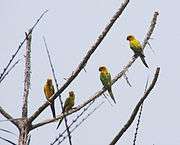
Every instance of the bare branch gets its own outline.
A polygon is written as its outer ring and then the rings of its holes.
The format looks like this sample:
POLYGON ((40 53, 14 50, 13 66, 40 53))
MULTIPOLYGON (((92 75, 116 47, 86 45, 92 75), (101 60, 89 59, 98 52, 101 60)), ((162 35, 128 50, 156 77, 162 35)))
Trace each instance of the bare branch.
POLYGON ((16 120, 9 114, 0 106, 0 113, 7 119, 11 121, 14 125, 18 127, 18 120, 16 120))
MULTIPOLYGON (((55 94, 52 98, 52 100, 55 100, 69 85, 78 75, 81 71, 86 65, 91 56, 94 52, 105 37, 115 22, 117 20, 124 10, 129 2, 129 0, 124 0, 124 1, 121 5, 117 12, 115 14, 110 20, 109 24, 107 24, 105 28, 99 36, 96 41, 91 47, 89 51, 88 51, 86 55, 75 70, 76 71, 72 71, 74 72, 67 80, 64 84, 55 94)), ((39 107, 37 111, 29 118, 30 123, 31 122, 46 108, 49 104, 47 100, 43 105, 39 107)))
MULTIPOLYGON (((22 117, 27 117, 28 111, 28 100, 30 85, 31 69, 31 48, 32 32, 29 36, 29 38, 26 33, 26 39, 27 40, 26 47, 25 62, 25 66, 24 77, 25 75, 24 82, 23 102, 22 113, 22 117)), ((31 31, 30 29, 29 32, 31 31)))
POLYGON ((1 83, 4 79, 11 71, 15 66, 19 63, 20 59, 16 61, 9 69, 10 70, 6 70, 8 71, 1 77, 0 82, 1 83))
POLYGON ((0 139, 1 139, 7 142, 12 145, 18 145, 8 139, 4 138, 5 137, 0 137, 0 139))
MULTIPOLYGON (((69 126, 70 129, 72 125, 85 113, 94 102, 93 100, 91 103, 89 103, 87 107, 84 107, 84 109, 81 113, 77 115, 78 116, 74 119, 73 120, 69 126)), ((59 140, 59 138, 61 138, 63 136, 66 131, 66 129, 60 133, 56 139, 55 137, 55 139, 52 144, 53 144, 59 140)))
MULTIPOLYGON (((58 119, 63 117, 56 117, 58 118, 48 119, 43 121, 39 123, 35 124, 31 126, 30 130, 32 130, 36 128, 40 127, 46 124, 53 123, 55 121, 60 120, 58 119)), ((69 126, 70 127, 82 116, 84 112, 86 112, 89 107, 95 102, 93 101, 90 103, 89 103, 87 107, 84 107, 84 110, 78 115, 77 116, 72 122, 69 126)), ((64 132, 65 134, 66 129, 64 132)))
POLYGON ((123 134, 130 126, 134 120, 137 114, 140 107, 151 91, 154 87, 157 81, 159 74, 160 70, 159 66, 156 70, 153 80, 146 92, 145 92, 143 96, 139 101, 135 107, 129 119, 120 131, 112 141, 109 145, 115 145, 120 138, 123 134))
POLYGON ((17 118, 9 119, 1 119, 0 122, 11 121, 17 121, 15 122, 22 120, 23 120, 22 116, 21 118, 17 118))
POLYGON ((0 131, 8 133, 14 135, 16 137, 18 136, 14 133, 6 129, 0 128, 0 131))
POLYGON ((137 136, 140 123, 141 116, 143 108, 143 102, 140 107, 139 116, 138 114, 138 119, 135 131, 134 135, 133 144, 134 145, 136 144, 137 136))
MULTIPOLYGON (((80 105, 75 108, 77 109, 72 110, 67 113, 63 114, 65 115, 62 114, 61 113, 59 117, 56 118, 60 119, 64 116, 65 116, 69 115, 78 111, 82 108, 88 104, 92 101, 93 101, 100 96, 106 91, 106 88, 102 88, 101 90, 95 93, 95 95, 91 96, 87 101, 80 105)), ((132 57, 128 63, 124 68, 124 69, 117 74, 112 80, 112 85, 125 74, 132 65, 136 59, 135 57, 132 57)), ((150 38, 150 37, 153 32, 152 30, 154 30, 156 22, 153 21, 157 20, 158 13, 156 11, 153 16, 153 18, 150 25, 149 32, 148 30, 147 34, 144 40, 147 40, 143 42, 150 40, 146 38, 146 37, 150 38)), ((38 116, 42 111, 44 107, 45 108, 49 103, 48 102, 44 103, 31 117, 31 121, 33 121, 37 115, 38 116)), ((63 92, 63 88, 62 88, 57 92, 54 97, 56 97, 56 94, 58 95, 60 90, 60 94, 61 93, 61 89, 62 89, 63 92)), ((147 43, 143 43, 144 48, 145 47, 147 43)), ((52 122, 55 120, 51 121, 52 122)))
MULTIPOLYGON (((85 116, 86 117, 82 119, 70 132, 71 132, 71 134, 85 121, 89 118, 87 117, 89 117, 98 109, 105 103, 103 102, 101 103, 97 106, 89 113, 85 116)), ((59 136, 64 138, 61 139, 63 140, 60 140, 58 143, 58 145, 62 143, 68 136, 67 135, 63 137, 64 136, 59 136)), ((56 142, 54 142, 50 145, 52 145, 56 142)))
MULTIPOLYGON (((43 38, 45 46, 49 61, 53 75, 55 82, 57 91, 58 89, 58 85, 57 80, 55 75, 55 71, 52 63, 49 51, 47 45, 45 38, 44 36, 43 38)), ((65 124, 67 131, 69 139, 69 144, 72 145, 71 137, 70 132, 68 126, 67 119, 65 115, 64 119, 65 117, 64 121, 65 119, 65 124)), ((63 103, 60 95, 59 94, 59 98, 61 106, 61 110, 63 110, 63 103)))
POLYGON ((45 10, 37 20, 30 30, 29 32, 22 42, 20 44, 15 52, 12 56, 12 57, 9 61, 7 65, 4 69, 2 73, 0 75, 0 80, 1 80, 3 76, 6 72, 12 62, 19 51, 24 43, 25 43, 26 39, 26 37, 29 37, 29 36, 33 31, 36 26, 44 15, 49 11, 47 9, 46 12, 45 10))
POLYGON ((151 23, 150 27, 147 34, 146 34, 145 38, 143 42, 143 46, 142 44, 143 48, 144 49, 148 42, 151 36, 151 34, 152 34, 156 24, 157 18, 157 16, 160 14, 157 12, 155 12, 152 20, 151 23))
POLYGON ((129 86, 132 87, 132 86, 126 74, 124 72, 124 78, 129 86))
MULTIPOLYGON (((140 122, 141 116, 143 109, 143 104, 142 102, 140 109, 138 117, 138 119, 136 127, 133 141, 133 145, 137 144, 136 143, 138 131, 140 122)), ((149 75, 148 77, 145 85, 145 89, 144 94, 146 92, 148 85, 149 79, 149 75)))

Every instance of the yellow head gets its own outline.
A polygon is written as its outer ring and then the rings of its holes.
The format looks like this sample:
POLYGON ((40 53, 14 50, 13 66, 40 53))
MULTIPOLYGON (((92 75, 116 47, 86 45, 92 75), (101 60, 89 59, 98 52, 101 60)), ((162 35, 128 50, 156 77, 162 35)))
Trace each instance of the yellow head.
POLYGON ((48 78, 46 83, 49 85, 52 85, 52 79, 50 78, 48 78))
POLYGON ((135 39, 136 38, 132 35, 128 35, 127 38, 128 41, 131 41, 135 39))
POLYGON ((100 66, 99 68, 99 72, 103 73, 104 72, 108 72, 107 68, 104 66, 100 66))

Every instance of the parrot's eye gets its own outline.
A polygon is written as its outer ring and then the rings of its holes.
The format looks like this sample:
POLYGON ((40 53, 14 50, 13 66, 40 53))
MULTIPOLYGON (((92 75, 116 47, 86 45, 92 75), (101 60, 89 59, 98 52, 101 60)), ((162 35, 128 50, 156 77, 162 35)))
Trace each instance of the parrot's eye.
POLYGON ((99 71, 103 71, 107 69, 106 68, 105 66, 101 66, 100 68, 99 66, 99 71))
POLYGON ((131 38, 131 36, 129 36, 128 35, 127 40, 130 40, 131 38))
POLYGON ((99 67, 99 71, 102 71, 102 67, 99 67))

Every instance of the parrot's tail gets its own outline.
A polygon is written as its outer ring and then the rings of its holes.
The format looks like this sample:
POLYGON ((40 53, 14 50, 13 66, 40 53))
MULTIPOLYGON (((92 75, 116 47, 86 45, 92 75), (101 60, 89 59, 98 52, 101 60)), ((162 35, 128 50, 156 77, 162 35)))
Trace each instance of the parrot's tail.
POLYGON ((113 94, 111 89, 108 89, 108 92, 110 96, 116 105, 116 101, 113 94))
POLYGON ((54 118, 56 118, 55 109, 54 103, 53 101, 50 105, 53 117, 54 118))
POLYGON ((63 118, 61 119, 60 120, 56 129, 58 129, 63 120, 63 118))
POLYGON ((145 60, 145 56, 143 55, 144 54, 140 55, 140 57, 144 65, 148 68, 149 68, 149 67, 146 62, 145 60))

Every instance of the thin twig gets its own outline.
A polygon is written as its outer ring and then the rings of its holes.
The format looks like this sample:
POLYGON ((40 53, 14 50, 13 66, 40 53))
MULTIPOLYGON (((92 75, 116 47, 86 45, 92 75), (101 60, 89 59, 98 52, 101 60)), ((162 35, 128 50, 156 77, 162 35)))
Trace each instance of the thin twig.
MULTIPOLYGON (((88 61, 99 45, 105 37, 115 22, 117 20, 124 10, 129 2, 129 0, 124 0, 124 1, 121 5, 117 12, 115 14, 110 20, 110 21, 106 26, 95 42, 91 47, 83 59, 78 66, 73 72, 74 72, 68 79, 64 84, 55 94, 52 98, 52 100, 55 100, 69 85, 78 75, 81 71, 86 65, 88 61)), ((31 122, 36 118, 37 118, 37 117, 49 104, 47 100, 43 105, 41 105, 38 109, 29 119, 30 123, 31 122)))
MULTIPOLYGON (((136 127, 133 141, 133 145, 137 144, 136 143, 138 131, 140 123, 140 121, 143 109, 143 104, 145 103, 142 103, 140 109, 138 117, 138 119, 136 127)), ((144 94, 146 92, 148 85, 149 79, 149 75, 148 77, 145 85, 145 89, 144 94)))
POLYGON ((7 142, 12 145, 18 145, 8 139, 4 138, 5 137, 0 137, 0 139, 1 139, 7 142))
MULTIPOLYGON (((80 114, 79 113, 75 119, 72 119, 74 120, 70 123, 69 127, 70 129, 72 125, 85 113, 94 102, 93 100, 91 103, 90 102, 86 108, 85 106, 83 110, 80 114)), ((56 143, 59 139, 60 138, 62 137, 67 130, 66 128, 63 132, 58 135, 58 137, 56 137, 54 141, 53 142, 52 144, 51 142, 52 145, 56 143)))
POLYGON ((126 74, 124 72, 124 77, 127 83, 131 88, 132 86, 126 74))
POLYGON ((155 52, 150 43, 149 42, 147 43, 149 47, 155 56, 155 52))
MULTIPOLYGON (((43 38, 45 46, 49 61, 51 67, 51 71, 52 71, 56 86, 57 91, 58 89, 58 85, 57 80, 55 75, 55 71, 51 60, 50 52, 49 52, 45 38, 44 36, 43 38)), ((65 124, 67 131, 69 140, 69 144, 72 145, 72 142, 70 133, 68 125, 66 116, 64 117, 65 123, 65 124)), ((63 110, 63 103, 60 95, 59 94, 59 98, 61 106, 61 110, 63 110)))
MULTIPOLYGON (((26 37, 27 35, 26 40, 27 40, 26 47, 25 62, 25 67, 24 76, 25 76, 24 81, 24 85, 23 100, 22 115, 22 117, 27 117, 28 111, 28 99, 30 86, 31 70, 31 48, 32 32, 28 37, 26 32, 26 37)), ((30 33, 30 30, 29 31, 30 33)))
POLYGON ((106 99, 111 106, 114 106, 112 104, 104 92, 103 94, 104 98, 106 99))
POLYGON ((109 145, 115 145, 117 142, 121 137, 124 133, 130 126, 134 120, 137 114, 140 107, 151 91, 154 87, 157 81, 159 74, 160 70, 159 66, 156 70, 154 77, 150 85, 146 91, 143 96, 139 101, 135 107, 130 117, 126 123, 123 127, 115 137, 109 145))
POLYGON ((144 49, 148 42, 151 36, 151 34, 152 34, 156 24, 157 18, 157 17, 159 14, 159 12, 155 12, 153 18, 151 22, 150 29, 149 27, 148 33, 147 33, 143 42, 143 46, 142 44, 143 48, 144 49))
MULTIPOLYGON (((36 128, 40 127, 46 124, 52 123, 62 118, 63 117, 56 117, 58 118, 48 119, 47 119, 39 123, 33 124, 30 128, 30 130, 32 130, 36 128)), ((93 101, 90 103, 89 103, 87 107, 84 107, 84 110, 78 115, 77 116, 72 122, 69 126, 69 127, 73 125, 77 120, 77 119, 81 117, 86 110, 95 102, 93 101)))
POLYGON ((138 131, 141 117, 142 112, 143 108, 143 102, 140 107, 139 116, 138 114, 138 119, 136 127, 133 141, 133 145, 137 144, 136 143, 138 131))
POLYGON ((39 17, 35 23, 31 28, 29 32, 22 42, 20 42, 20 44, 15 52, 12 56, 8 63, 1 74, 0 75, 0 80, 1 80, 3 76, 6 72, 12 62, 19 51, 24 43, 25 43, 26 39, 26 37, 30 37, 29 36, 33 31, 36 26, 44 15, 49 11, 47 10, 43 12, 40 17, 39 17))
POLYGON ((14 67, 15 69, 15 66, 19 63, 20 59, 16 61, 9 69, 8 71, 7 69, 7 71, 2 77, 0 80, 0 85, 1 83, 4 79, 11 71, 11 69, 12 71, 14 67))
MULTIPOLYGON (((71 132, 71 134, 85 121, 90 117, 88 116, 90 116, 98 109, 105 103, 103 101, 102 103, 98 105, 98 106, 93 109, 93 111, 91 111, 91 112, 87 114, 87 116, 80 121, 70 132, 71 132)), ((63 137, 62 140, 61 139, 58 143, 58 145, 62 143, 68 136, 67 135, 63 137)), ((51 145, 53 145, 52 143, 51 145)))
POLYGON ((0 128, 0 132, 1 131, 14 135, 16 138, 17 136, 18 135, 6 129, 0 128))

